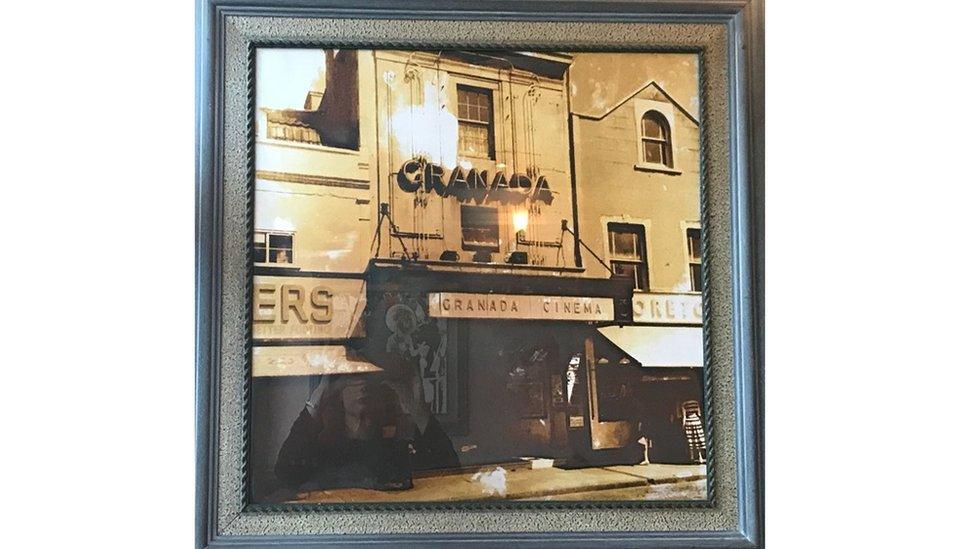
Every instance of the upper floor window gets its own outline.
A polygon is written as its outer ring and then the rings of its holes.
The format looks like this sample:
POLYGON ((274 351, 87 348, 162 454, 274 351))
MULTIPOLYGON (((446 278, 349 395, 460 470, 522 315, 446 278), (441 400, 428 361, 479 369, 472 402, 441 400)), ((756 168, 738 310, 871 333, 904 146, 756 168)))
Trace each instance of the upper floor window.
POLYGON ((462 156, 495 159, 494 127, 492 97, 491 90, 462 85, 458 85, 457 89, 458 127, 458 153, 462 156))
POLYGON ((644 291, 649 289, 648 276, 647 257, 644 226, 637 224, 609 223, 608 228, 609 248, 609 263, 614 274, 626 276, 634 280, 634 289, 644 291))
POLYGON ((641 138, 644 163, 662 165, 673 168, 672 153, 671 130, 668 121, 662 113, 655 110, 648 110, 641 118, 641 138))
POLYGON ((289 265, 293 263, 293 244, 294 234, 289 232, 275 231, 265 231, 259 230, 254 232, 254 237, 252 251, 252 255, 254 263, 261 263, 284 264, 289 265))
POLYGON ((701 292, 703 287, 702 270, 701 237, 701 228, 688 228, 686 231, 691 289, 694 292, 701 292))
POLYGON ((462 241, 462 250, 489 252, 497 252, 499 248, 499 227, 498 212, 496 208, 476 206, 462 205, 460 210, 462 241))

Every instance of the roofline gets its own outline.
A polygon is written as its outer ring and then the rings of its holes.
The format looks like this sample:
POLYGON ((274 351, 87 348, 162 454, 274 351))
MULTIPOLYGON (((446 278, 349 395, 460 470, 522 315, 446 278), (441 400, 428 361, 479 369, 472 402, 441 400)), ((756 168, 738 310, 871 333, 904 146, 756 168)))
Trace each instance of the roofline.
POLYGON ((628 101, 632 99, 652 85, 658 90, 688 118, 697 126, 700 126, 700 121, 693 115, 661 86, 653 79, 649 79, 647 82, 638 88, 632 93, 621 100, 602 114, 597 116, 571 111, 575 115, 579 117, 594 120, 599 120, 604 118, 616 110, 628 101))
POLYGON ((542 52, 518 51, 513 53, 515 53, 526 56, 533 57, 550 61, 564 63, 568 65, 572 63, 574 54, 562 52, 542 52))

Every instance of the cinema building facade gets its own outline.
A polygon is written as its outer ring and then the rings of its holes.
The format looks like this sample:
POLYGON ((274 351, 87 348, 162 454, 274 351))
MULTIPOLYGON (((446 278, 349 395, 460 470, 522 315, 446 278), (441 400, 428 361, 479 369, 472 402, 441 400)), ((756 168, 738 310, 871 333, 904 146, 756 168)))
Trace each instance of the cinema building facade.
MULTIPOLYGON (((507 463, 523 457, 552 458, 567 468, 639 462, 644 452, 637 438, 652 437, 651 461, 693 464, 705 456, 690 452, 684 417, 701 407, 701 298, 687 269, 686 237, 669 233, 653 208, 672 209, 665 200, 687 201, 676 216, 690 227, 698 220, 697 121, 676 116, 682 109, 660 107, 671 131, 661 170, 619 172, 635 186, 662 176, 683 190, 648 195, 599 190, 619 167, 602 158, 598 145, 616 111, 597 117, 571 106, 572 55, 549 53, 327 51, 324 88, 310 90, 303 110, 257 109, 255 167, 254 298, 251 453, 256 494, 272 487, 275 453, 321 375, 413 368, 421 374, 424 401, 452 439, 462 466, 507 463), (655 349, 679 343, 692 350, 655 349), (662 201, 650 208, 646 197, 662 201)), ((629 145, 634 152, 645 142, 635 129, 629 145)), ((637 92, 636 100, 658 96, 654 87, 637 92)))

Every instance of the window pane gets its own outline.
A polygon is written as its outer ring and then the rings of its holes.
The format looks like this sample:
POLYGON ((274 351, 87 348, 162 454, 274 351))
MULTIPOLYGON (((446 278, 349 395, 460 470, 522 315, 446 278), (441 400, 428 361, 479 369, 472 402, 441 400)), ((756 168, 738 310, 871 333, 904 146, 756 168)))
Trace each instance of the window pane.
POLYGON ((612 267, 614 274, 627 276, 635 281, 635 286, 637 281, 637 265, 632 263, 612 262, 612 267))
POLYGON ((498 213, 496 208, 471 206, 461 206, 462 249, 469 250, 486 250, 497 251, 499 247, 499 234, 498 213))
POLYGON ((270 248, 269 251, 269 262, 274 263, 292 263, 292 252, 290 249, 270 248))
POLYGON ((702 274, 702 268, 701 264, 691 264, 691 283, 692 291, 701 292, 703 287, 702 274))
POLYGON ((269 235, 269 239, 270 247, 275 248, 286 248, 290 249, 292 246, 292 235, 273 235, 269 235))
POLYGON ((265 249, 263 245, 255 245, 252 250, 252 258, 253 262, 258 263, 262 263, 266 262, 266 253, 265 249))
POLYGON ((664 164, 664 144, 645 140, 644 142, 644 161, 649 163, 664 164))
POLYGON ((614 274, 620 276, 625 276, 629 278, 633 281, 633 287, 638 290, 645 290, 646 272, 643 265, 638 263, 632 263, 611 261, 611 267, 614 274))
POLYGON ((701 257, 701 250, 700 229, 687 229, 689 255, 691 259, 700 261, 701 257))
POLYGON ((661 123, 657 120, 655 115, 649 112, 645 114, 642 120, 642 135, 646 137, 652 137, 660 139, 664 139, 664 132, 661 123))
POLYGON ((459 151, 460 155, 484 158, 489 158, 489 127, 473 123, 459 122, 459 151))
POLYGON ((638 259, 639 257, 637 250, 637 235, 632 232, 619 232, 615 231, 611 233, 611 253, 616 257, 624 257, 638 259))
POLYGON ((490 90, 478 91, 462 89, 458 88, 458 117, 462 119, 486 123, 490 123, 490 90))
POLYGON ((266 237, 267 237, 266 233, 260 232, 256 232, 254 235, 254 243, 257 244, 261 244, 263 245, 266 241, 266 237))

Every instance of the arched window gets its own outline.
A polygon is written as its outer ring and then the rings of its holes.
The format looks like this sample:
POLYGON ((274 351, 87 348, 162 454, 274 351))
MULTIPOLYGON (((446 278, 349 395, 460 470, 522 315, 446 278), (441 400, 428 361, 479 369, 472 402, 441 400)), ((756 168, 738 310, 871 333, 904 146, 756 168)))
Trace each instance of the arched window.
POLYGON ((643 149, 643 161, 652 164, 658 164, 673 167, 672 155, 671 130, 666 118, 662 113, 651 109, 643 115, 641 122, 641 137, 643 149))

